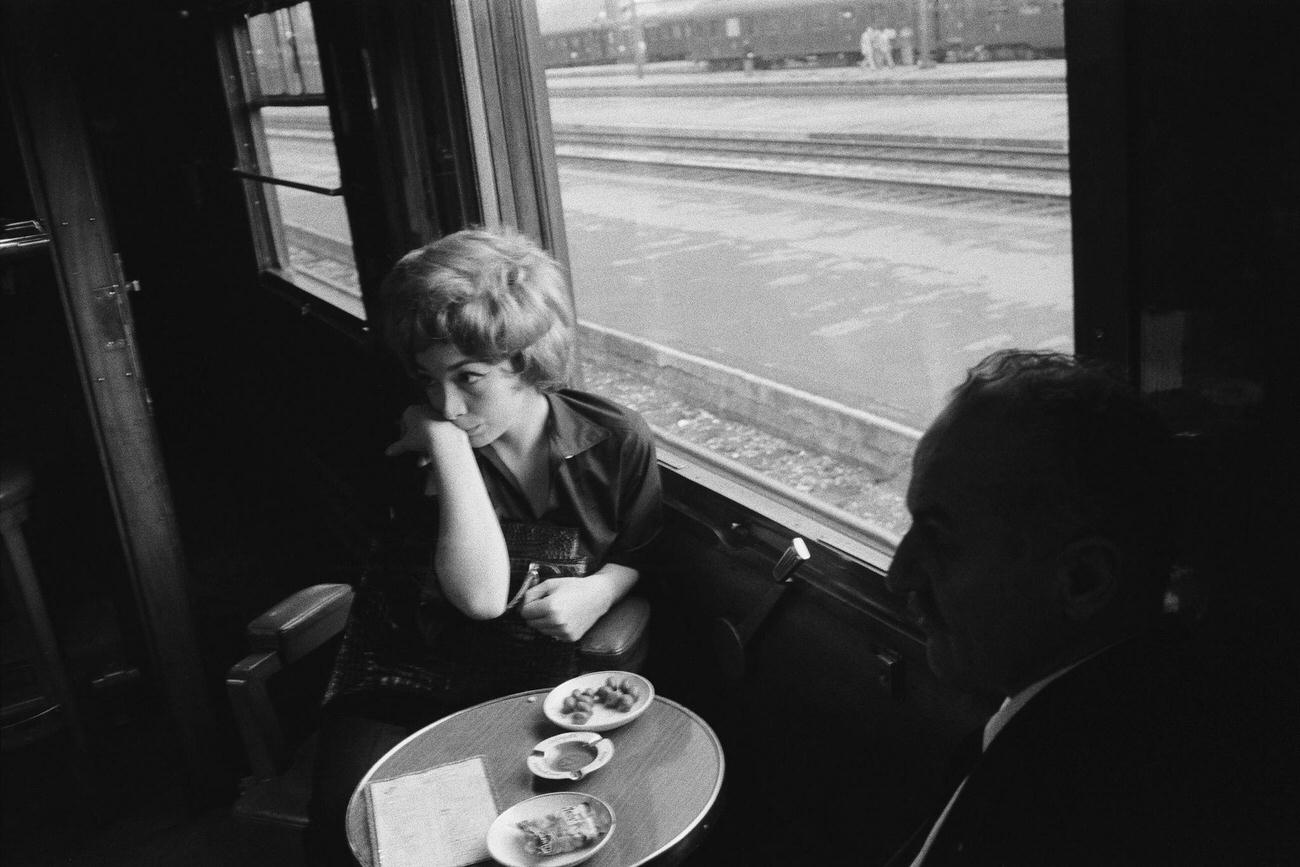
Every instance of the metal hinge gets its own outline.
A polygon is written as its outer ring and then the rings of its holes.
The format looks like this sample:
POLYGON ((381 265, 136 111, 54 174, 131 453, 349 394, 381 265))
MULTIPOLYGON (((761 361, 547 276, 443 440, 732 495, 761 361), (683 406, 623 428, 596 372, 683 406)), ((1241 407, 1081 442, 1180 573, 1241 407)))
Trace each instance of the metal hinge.
MULTIPOLYGON (((143 380, 142 370, 134 338, 133 318, 127 294, 141 291, 139 281, 126 279, 120 254, 113 253, 116 282, 92 290, 104 350, 121 351, 127 352, 125 376, 135 383, 148 410, 152 411, 152 398, 143 380)), ((97 382, 103 382, 105 377, 98 377, 97 382)))

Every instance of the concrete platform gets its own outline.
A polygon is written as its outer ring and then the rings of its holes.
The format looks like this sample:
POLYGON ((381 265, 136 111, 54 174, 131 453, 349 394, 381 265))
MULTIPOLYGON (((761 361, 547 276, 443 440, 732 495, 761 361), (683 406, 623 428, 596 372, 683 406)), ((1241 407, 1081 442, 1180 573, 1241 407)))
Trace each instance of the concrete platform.
POLYGON ((745 130, 751 132, 848 133, 963 138, 1019 139, 1061 142, 1068 138, 1067 102, 1064 94, 1033 96, 966 96, 958 98, 925 96, 885 96, 867 100, 832 97, 638 97, 603 97, 567 98, 553 92, 551 102, 552 121, 556 124, 591 124, 632 127, 745 130))
POLYGON ((743 130, 748 132, 833 133, 969 138, 1021 139, 1060 143, 1068 139, 1067 102, 1065 92, 1030 94, 913 94, 894 92, 864 96, 860 90, 836 95, 762 95, 759 89, 740 95, 718 94, 715 85, 731 81, 786 83, 797 81, 824 82, 871 80, 909 82, 1037 79, 1064 82, 1064 60, 942 64, 929 69, 908 67, 880 70, 849 68, 784 70, 752 73, 700 73, 679 69, 648 74, 641 80, 630 74, 630 67, 585 67, 585 75, 576 70, 550 70, 552 119, 554 123, 640 127, 743 130), (657 96, 637 90, 648 83, 701 81, 707 79, 711 86, 670 96, 657 96), (596 96, 566 95, 567 84, 598 81, 627 88, 624 93, 596 96))

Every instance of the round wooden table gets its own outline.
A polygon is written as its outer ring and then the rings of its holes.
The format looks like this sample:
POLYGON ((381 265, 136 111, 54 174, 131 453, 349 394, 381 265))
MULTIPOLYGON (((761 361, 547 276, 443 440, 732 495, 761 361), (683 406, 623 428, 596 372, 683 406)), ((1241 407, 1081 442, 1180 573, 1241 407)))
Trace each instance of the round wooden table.
POLYGON ((535 778, 525 763, 535 743, 563 731, 544 716, 541 705, 548 690, 537 690, 494 699, 440 719, 405 739, 375 764, 354 790, 347 812, 347 831, 352 850, 362 865, 374 866, 367 791, 370 781, 389 779, 478 755, 486 756, 487 771, 500 811, 537 794, 560 790, 584 792, 604 800, 616 814, 616 829, 606 845, 584 864, 594 867, 631 867, 635 865, 675 863, 696 847, 716 817, 724 775, 724 754, 717 736, 701 718, 676 702, 658 696, 641 716, 626 725, 603 734, 615 744, 610 763, 578 782, 560 782, 535 778))

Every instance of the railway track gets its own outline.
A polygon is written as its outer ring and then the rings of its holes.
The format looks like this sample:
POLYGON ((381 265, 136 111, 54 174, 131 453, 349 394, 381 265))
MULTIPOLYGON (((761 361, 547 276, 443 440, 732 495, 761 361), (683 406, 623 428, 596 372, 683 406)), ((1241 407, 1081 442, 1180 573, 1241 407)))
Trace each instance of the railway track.
MULTIPOLYGON (((673 169, 742 173, 779 178, 854 185, 866 184, 937 195, 956 194, 968 197, 1029 199, 1050 205, 1068 202, 1070 192, 1068 172, 1069 156, 1065 141, 882 135, 839 133, 792 133, 579 124, 557 124, 553 128, 557 157, 565 162, 612 165, 658 170, 673 169)), ((318 121, 295 119, 292 126, 268 123, 267 134, 273 137, 299 141, 326 140, 330 137, 327 118, 318 121)))
POLYGON ((914 78, 884 79, 865 79, 855 76, 841 79, 777 80, 765 79, 760 72, 751 77, 725 79, 722 73, 711 79, 668 83, 645 79, 597 81, 549 77, 548 84, 554 97, 671 97, 839 97, 859 99, 881 96, 935 96, 948 97, 1065 94, 1065 80, 1033 77, 1009 78, 918 80, 914 78))
POLYGON ((580 125, 555 125, 556 154, 560 159, 734 171, 861 182, 945 191, 1061 201, 1069 199, 1069 155, 1065 142, 830 133, 787 134, 776 132, 744 132, 720 130, 580 125))

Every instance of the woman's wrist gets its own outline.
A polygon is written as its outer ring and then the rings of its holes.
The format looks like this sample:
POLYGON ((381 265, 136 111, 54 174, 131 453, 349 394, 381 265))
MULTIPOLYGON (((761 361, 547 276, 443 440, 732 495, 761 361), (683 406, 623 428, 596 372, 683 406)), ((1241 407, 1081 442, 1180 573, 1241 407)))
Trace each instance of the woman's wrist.
POLYGON ((606 611, 613 607, 620 599, 628 593, 638 580, 639 574, 636 569, 618 564, 608 563, 592 576, 605 579, 597 582, 602 596, 601 601, 606 611))

